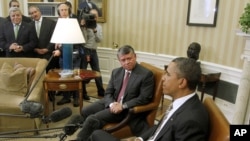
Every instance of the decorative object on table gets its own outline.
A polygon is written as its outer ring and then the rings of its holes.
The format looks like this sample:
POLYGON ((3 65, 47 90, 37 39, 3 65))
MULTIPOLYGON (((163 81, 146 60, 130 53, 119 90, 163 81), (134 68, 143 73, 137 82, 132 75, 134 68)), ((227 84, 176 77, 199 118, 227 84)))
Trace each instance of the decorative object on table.
POLYGON ((62 78, 69 77, 71 77, 73 74, 73 44, 76 44, 85 43, 85 40, 83 36, 78 22, 77 19, 71 18, 58 18, 58 20, 53 34, 51 40, 52 43, 57 43, 62 44, 62 49, 63 55, 62 53, 63 59, 63 70, 60 74, 62 78))
POLYGON ((242 31, 243 32, 248 33, 249 32, 250 24, 250 3, 247 3, 246 8, 245 6, 244 11, 241 16, 239 20, 239 23, 241 27, 240 27, 242 31))

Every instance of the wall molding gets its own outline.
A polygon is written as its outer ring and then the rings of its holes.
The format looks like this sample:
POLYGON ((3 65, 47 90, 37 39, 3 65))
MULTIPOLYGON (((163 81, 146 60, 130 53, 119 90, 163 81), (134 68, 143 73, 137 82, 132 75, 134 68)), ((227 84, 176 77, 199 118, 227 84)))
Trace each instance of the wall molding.
MULTIPOLYGON (((117 54, 117 49, 114 49, 102 47, 98 47, 97 53, 98 51, 99 61, 101 70, 103 81, 104 84, 108 84, 109 79, 111 73, 114 68, 120 67, 120 63, 117 59, 116 52, 117 54)), ((200 60, 202 69, 210 71, 216 71, 221 72, 221 76, 220 79, 224 81, 238 85, 239 85, 241 76, 242 70, 237 69, 225 66, 212 63, 203 61, 201 61, 200 60)), ((174 56, 162 54, 157 54, 145 52, 136 51, 137 57, 137 61, 140 62, 144 61, 149 63, 155 66, 163 69, 165 64, 168 64, 172 59, 177 57, 178 56, 174 56)), ((235 104, 219 98, 215 98, 215 102, 220 108, 227 118, 230 123, 231 123, 232 119, 233 111, 235 104)), ((172 99, 169 96, 165 95, 164 98, 168 99, 172 99)), ((203 96, 207 97, 211 97, 212 96, 206 94, 203 96)), ((197 94, 200 96, 200 93, 197 94)))
MULTIPOLYGON (((100 66, 104 81, 104 83, 108 83, 108 82, 112 69, 120 66, 120 64, 118 60, 116 55, 117 49, 114 49, 102 47, 98 47, 98 50, 97 50, 99 58, 100 66)), ((224 81, 238 85, 239 85, 241 76, 242 70, 234 68, 216 64, 208 62, 202 61, 201 62, 200 60, 202 69, 208 71, 214 71, 221 72, 221 76, 220 79, 224 81)), ((149 63, 155 66, 160 68, 164 68, 164 65, 169 63, 172 59, 177 57, 178 56, 174 56, 162 54, 157 54, 144 52, 136 51, 137 57, 137 61, 139 62, 144 61, 149 63)))

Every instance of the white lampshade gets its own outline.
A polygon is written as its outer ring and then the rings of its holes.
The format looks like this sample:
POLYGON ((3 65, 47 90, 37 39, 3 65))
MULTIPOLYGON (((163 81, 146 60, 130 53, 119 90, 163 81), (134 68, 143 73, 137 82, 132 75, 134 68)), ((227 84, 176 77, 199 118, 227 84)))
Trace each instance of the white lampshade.
POLYGON ((73 18, 58 18, 58 20, 52 36, 50 42, 53 43, 70 44, 86 43, 84 38, 78 22, 77 19, 73 18))

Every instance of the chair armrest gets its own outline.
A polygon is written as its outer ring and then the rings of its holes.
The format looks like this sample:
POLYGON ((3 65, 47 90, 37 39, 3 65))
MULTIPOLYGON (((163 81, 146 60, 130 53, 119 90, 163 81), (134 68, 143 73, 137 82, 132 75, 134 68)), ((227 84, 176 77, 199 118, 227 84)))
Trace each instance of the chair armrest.
POLYGON ((42 101, 43 95, 42 95, 44 91, 43 89, 43 86, 41 82, 40 81, 32 91, 30 94, 27 98, 28 101, 42 102, 43 100, 42 101))
POLYGON ((127 115, 121 122, 112 124, 112 126, 110 127, 105 128, 104 130, 110 133, 111 133, 119 129, 120 129, 126 125, 127 125, 128 121, 130 120, 133 113, 132 111, 134 110, 131 108, 130 107, 128 114, 127 115))
POLYGON ((138 106, 136 106, 130 109, 133 114, 141 113, 144 112, 152 110, 157 109, 158 105, 154 103, 150 103, 150 104, 138 106))
POLYGON ((110 133, 111 133, 118 130, 119 129, 120 129, 126 125, 127 125, 127 124, 131 118, 132 115, 135 114, 136 114, 152 110, 157 108, 157 104, 151 103, 149 104, 140 106, 136 106, 132 108, 130 108, 128 113, 126 117, 120 122, 115 124, 111 127, 108 127, 105 129, 104 130, 110 133))

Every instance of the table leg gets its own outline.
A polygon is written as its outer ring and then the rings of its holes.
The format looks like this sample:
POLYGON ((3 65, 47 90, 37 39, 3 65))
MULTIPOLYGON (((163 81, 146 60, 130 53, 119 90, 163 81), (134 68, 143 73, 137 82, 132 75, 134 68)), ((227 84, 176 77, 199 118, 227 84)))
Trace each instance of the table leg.
POLYGON ((49 112, 49 103, 48 94, 48 90, 45 90, 45 108, 44 115, 47 116, 48 116, 49 112))
POLYGON ((55 98, 56 92, 54 91, 49 91, 48 96, 49 94, 49 101, 52 101, 52 106, 54 112, 55 110, 55 98))
POLYGON ((204 94, 206 83, 207 82, 203 82, 202 84, 201 97, 201 101, 203 101, 204 94))
POLYGON ((161 110, 163 110, 164 98, 164 94, 162 94, 161 105, 161 110))
POLYGON ((81 111, 83 106, 83 98, 82 87, 82 83, 85 83, 81 81, 79 84, 79 102, 80 106, 79 111, 80 109, 80 113, 81 115, 81 111))
POLYGON ((213 95, 213 100, 215 100, 216 95, 217 97, 217 92, 219 81, 216 81, 214 90, 213 95))
MULTIPOLYGON (((47 117, 49 113, 49 104, 48 91, 49 90, 45 89, 45 103, 44 107, 45 105, 44 112, 44 116, 47 117)), ((49 128, 49 124, 47 124, 46 127, 49 128)), ((46 88, 46 87, 45 86, 45 88, 46 88)))

